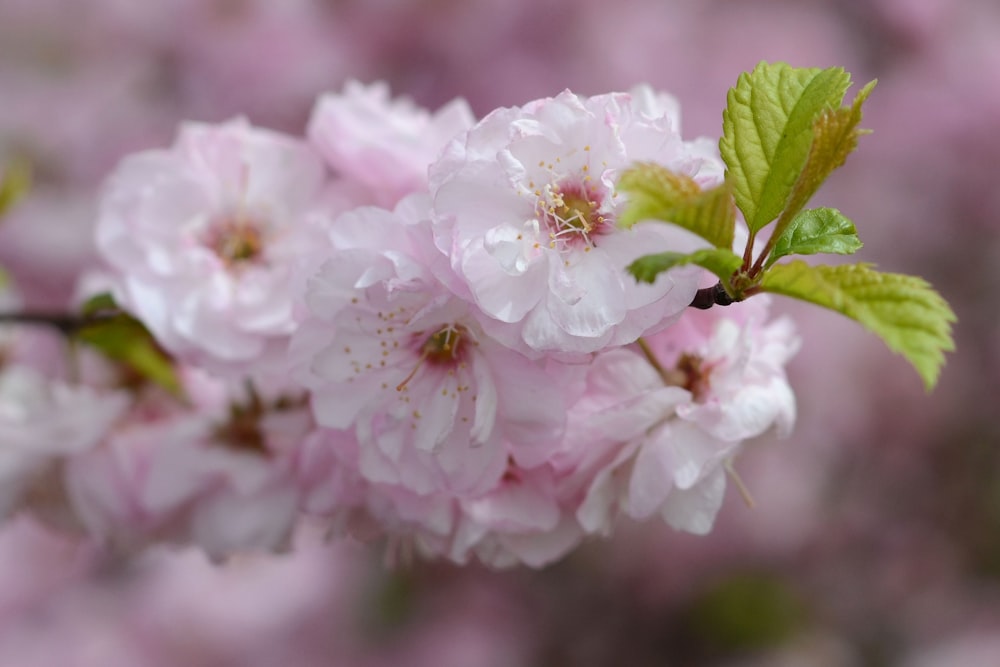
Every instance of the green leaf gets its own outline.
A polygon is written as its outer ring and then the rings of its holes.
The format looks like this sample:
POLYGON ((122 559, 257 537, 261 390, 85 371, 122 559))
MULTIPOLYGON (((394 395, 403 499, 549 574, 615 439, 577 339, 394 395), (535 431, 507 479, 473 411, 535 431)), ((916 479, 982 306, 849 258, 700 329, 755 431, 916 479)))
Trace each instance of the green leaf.
POLYGON ((839 107, 850 84, 850 76, 841 68, 820 69, 816 68, 798 69, 783 63, 771 64, 762 61, 751 73, 740 75, 736 86, 729 91, 723 117, 723 136, 720 142, 720 150, 727 167, 727 180, 732 183, 736 202, 752 232, 756 232, 773 220, 784 210, 809 154, 813 139, 813 127, 816 119, 824 110, 839 107))
MULTIPOLYGON (((844 164, 848 155, 857 148, 859 138, 868 131, 857 128, 863 116, 862 107, 878 81, 874 80, 864 86, 854 99, 851 106, 826 109, 822 111, 813 123, 813 141, 805 164, 794 187, 787 206, 789 213, 794 214, 806 204, 832 172, 844 164)), ((779 228, 774 231, 779 235, 783 230, 779 228)))
POLYGON ((629 200, 618 224, 626 229, 641 220, 652 219, 666 221, 685 228, 705 239, 717 247, 728 249, 732 248, 735 225, 735 215, 730 187, 725 183, 709 190, 704 190, 689 176, 672 171, 661 165, 650 163, 641 163, 623 172, 616 187, 629 195, 629 200))
POLYGON ((181 384, 175 372, 172 360, 159 346, 146 328, 136 319, 124 313, 119 313, 106 318, 98 318, 80 328, 75 334, 77 339, 93 347, 109 358, 123 364, 142 377, 158 384, 177 397, 182 394, 181 384))
POLYGON ((779 258, 790 255, 807 255, 820 253, 839 254, 852 254, 863 246, 857 235, 854 224, 836 209, 830 208, 819 208, 802 211, 795 217, 776 240, 765 267, 769 267, 779 258))
POLYGON ((627 270, 639 281, 653 283, 659 274, 672 268, 690 264, 694 264, 708 270, 720 278, 724 284, 729 282, 730 277, 741 267, 742 259, 730 250, 723 248, 710 248, 699 250, 689 254, 674 252, 666 252, 648 255, 641 257, 628 266, 627 270))
POLYGON ((110 292, 103 292, 95 295, 86 300, 80 309, 82 315, 86 317, 92 316, 102 312, 113 311, 118 311, 120 310, 110 292))
POLYGON ((925 281, 920 278, 906 275, 877 272, 867 264, 832 266, 811 266, 801 260, 773 266, 764 276, 761 285, 763 291, 781 294, 823 306, 852 318, 880 337, 890 349, 902 355, 914 366, 929 391, 935 385, 944 362, 944 352, 955 350, 951 330, 956 317, 944 299, 925 281))
POLYGON ((14 159, 7 166, 0 181, 0 216, 4 215, 11 207, 19 201, 30 188, 31 184, 31 171, 30 166, 26 161, 19 159, 14 159))

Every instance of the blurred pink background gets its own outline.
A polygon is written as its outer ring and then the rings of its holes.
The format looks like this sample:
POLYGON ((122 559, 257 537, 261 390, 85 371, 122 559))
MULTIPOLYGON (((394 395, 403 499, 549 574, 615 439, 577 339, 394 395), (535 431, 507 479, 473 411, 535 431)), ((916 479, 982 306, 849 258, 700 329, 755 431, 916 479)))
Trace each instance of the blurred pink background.
POLYGON ((23 518, 0 531, 0 665, 40 666, 189 665, 803 665, 1000 665, 1000 321, 1000 190, 993 181, 1000 158, 1000 6, 993 0, 579 0, 284 0, 0 0, 0 164, 17 155, 34 165, 35 188, 0 224, 0 263, 11 272, 29 305, 64 308, 78 273, 96 262, 90 239, 96 193, 105 175, 127 151, 168 144, 180 119, 219 121, 242 113, 255 123, 301 134, 316 94, 341 88, 347 79, 387 80, 395 91, 432 108, 464 95, 478 114, 563 90, 595 94, 647 82, 680 98, 685 136, 719 135, 727 88, 762 59, 802 66, 845 66, 859 83, 878 78, 863 124, 874 131, 817 197, 855 220, 866 245, 858 259, 930 279, 958 312, 957 347, 934 394, 927 396, 912 369, 854 324, 832 314, 789 304, 805 342, 791 369, 801 415, 790 439, 749 442, 737 466, 757 502, 751 510, 732 491, 711 536, 680 535, 661 525, 628 526, 608 542, 591 543, 547 570, 499 572, 431 563, 386 569, 379 551, 350 544, 327 545, 306 525, 292 554, 241 557, 217 566, 198 553, 158 550, 132 560, 57 536, 23 518))

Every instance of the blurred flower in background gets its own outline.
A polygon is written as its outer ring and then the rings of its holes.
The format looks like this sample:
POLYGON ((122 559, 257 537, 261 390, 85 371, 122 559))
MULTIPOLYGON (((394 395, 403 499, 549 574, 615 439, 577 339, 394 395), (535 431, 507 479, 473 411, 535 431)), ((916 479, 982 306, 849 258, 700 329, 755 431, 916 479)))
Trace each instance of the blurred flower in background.
MULTIPOLYGON (((683 108, 682 134, 718 136, 726 89, 762 58, 802 66, 844 66, 860 81, 879 78, 863 124, 874 131, 822 192, 865 230, 864 258, 892 271, 921 274, 933 282, 958 312, 957 348, 934 395, 924 395, 909 367, 854 324, 827 312, 774 303, 795 318, 804 346, 789 368, 800 416, 790 439, 750 441, 737 465, 756 502, 752 510, 730 493, 711 534, 697 538, 661 526, 625 525, 611 541, 586 544, 561 563, 537 572, 419 562, 386 568, 381 551, 346 543, 326 545, 314 528, 301 526, 289 554, 237 557, 216 565, 194 551, 155 549, 136 559, 52 532, 24 516, 0 532, 0 665, 690 665, 1000 665, 1000 428, 994 415, 1000 391, 1000 191, 992 178, 1000 154, 1000 6, 991 0, 713 0, 528 1, 390 0, 177 0, 0 0, 0 165, 19 158, 32 165, 33 190, 0 220, 0 262, 10 273, 26 306, 63 309, 72 302, 79 274, 98 267, 93 239, 98 186, 122 156, 135 150, 168 147, 181 120, 219 122, 242 114, 254 125, 302 135, 317 95, 343 89, 348 80, 387 81, 392 91, 433 109, 464 96, 477 114, 570 89, 590 95, 646 83, 676 95, 683 108)), ((52 343, 33 332, 16 353, 44 357, 52 343)))

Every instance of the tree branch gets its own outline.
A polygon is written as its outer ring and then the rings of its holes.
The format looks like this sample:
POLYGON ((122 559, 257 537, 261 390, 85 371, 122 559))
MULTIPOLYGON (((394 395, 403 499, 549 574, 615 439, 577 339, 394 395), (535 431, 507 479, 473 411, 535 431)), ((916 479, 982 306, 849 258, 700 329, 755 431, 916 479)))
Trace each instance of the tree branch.
POLYGON ((55 329, 65 336, 71 336, 87 326, 112 319, 118 313, 99 313, 86 316, 67 313, 43 312, 28 312, 0 312, 0 324, 19 324, 39 326, 47 326, 55 329))
POLYGON ((722 306, 727 306, 737 302, 726 291, 721 282, 712 287, 699 289, 696 293, 689 307, 705 310, 717 305, 722 306))

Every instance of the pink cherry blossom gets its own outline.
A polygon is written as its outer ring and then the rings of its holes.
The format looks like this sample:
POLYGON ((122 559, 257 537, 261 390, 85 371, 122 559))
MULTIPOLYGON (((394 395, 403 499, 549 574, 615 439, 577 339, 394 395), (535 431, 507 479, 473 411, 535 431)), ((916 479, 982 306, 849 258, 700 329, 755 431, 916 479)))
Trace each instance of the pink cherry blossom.
POLYGON ((585 353, 633 342, 638 336, 669 324, 689 304, 697 287, 697 271, 684 268, 660 276, 654 285, 639 284, 625 272, 626 265, 652 248, 685 251, 701 244, 685 231, 664 224, 640 224, 626 231, 615 226, 622 204, 614 183, 622 170, 636 160, 655 161, 693 177, 703 187, 719 183, 723 170, 710 142, 684 143, 677 131, 676 104, 643 88, 632 94, 612 94, 583 98, 567 91, 554 98, 539 99, 522 107, 495 110, 464 135, 451 142, 440 159, 430 167, 435 240, 459 278, 451 287, 483 309, 483 327, 508 345, 530 353, 585 353))
POLYGON ((766 300, 758 300, 741 314, 742 304, 710 311, 686 313, 677 325, 649 339, 646 344, 660 366, 655 372, 648 360, 626 349, 609 353, 595 362, 595 395, 585 395, 570 414, 569 423, 580 423, 588 432, 579 435, 593 441, 590 450, 604 452, 605 461, 593 479, 577 517, 588 531, 609 532, 618 510, 638 520, 658 515, 676 529, 702 534, 709 532, 725 492, 726 463, 734 457, 744 439, 760 435, 774 425, 780 434, 788 433, 795 414, 794 399, 783 370, 799 343, 788 320, 765 323, 766 300))
POLYGON ((318 423, 329 428, 354 430, 360 444, 360 470, 373 483, 398 484, 420 494, 442 491, 464 494, 488 491, 503 473, 509 456, 530 458, 536 446, 558 439, 565 416, 558 392, 543 366, 497 343, 482 330, 468 304, 447 292, 420 260, 436 256, 426 219, 420 217, 416 200, 408 199, 394 212, 365 207, 342 215, 331 227, 330 238, 334 251, 309 282, 305 298, 309 313, 292 342, 291 355, 303 383, 312 391, 312 405, 318 423), (516 444, 510 450, 503 444, 506 439, 516 444))
POLYGON ((264 396, 229 391, 221 405, 216 405, 221 387, 217 386, 192 393, 210 400, 196 411, 175 403, 163 405, 156 395, 141 397, 128 420, 117 428, 100 446, 66 461, 66 486, 74 509, 92 534, 131 548, 153 540, 193 542, 215 557, 223 557, 237 550, 274 548, 283 545, 294 524, 301 494, 297 473, 297 450, 314 425, 304 401, 292 395, 264 396))
POLYGON ((403 98, 391 100, 387 84, 381 82, 367 86, 349 80, 340 94, 327 93, 318 99, 309 124, 308 136, 327 163, 337 174, 366 186, 377 203, 391 207, 406 195, 426 189, 428 165, 435 159, 449 140, 470 128, 476 120, 467 104, 462 98, 454 100, 432 114, 403 98))
POLYGON ((63 457, 84 452, 94 447, 127 408, 127 397, 120 393, 106 394, 87 387, 73 386, 49 379, 30 367, 13 364, 0 368, 0 515, 7 515, 35 482, 50 471, 63 457))
POLYGON ((120 287, 115 293, 121 305, 141 319, 166 349, 183 359, 232 372, 247 373, 253 363, 279 362, 294 324, 290 277, 298 256, 312 245, 308 215, 323 182, 323 166, 307 145, 286 136, 250 127, 245 121, 237 120, 218 126, 185 124, 172 149, 147 151, 126 158, 110 179, 103 196, 96 238, 104 259, 119 273, 120 287))
POLYGON ((791 319, 784 317, 768 322, 769 297, 763 296, 720 310, 687 312, 675 326, 649 338, 647 343, 664 365, 680 374, 684 386, 692 392, 692 400, 676 407, 678 417, 696 424, 707 433, 726 441, 741 440, 758 436, 773 426, 782 437, 790 433, 796 414, 795 399, 783 368, 798 350, 800 342, 791 319))

